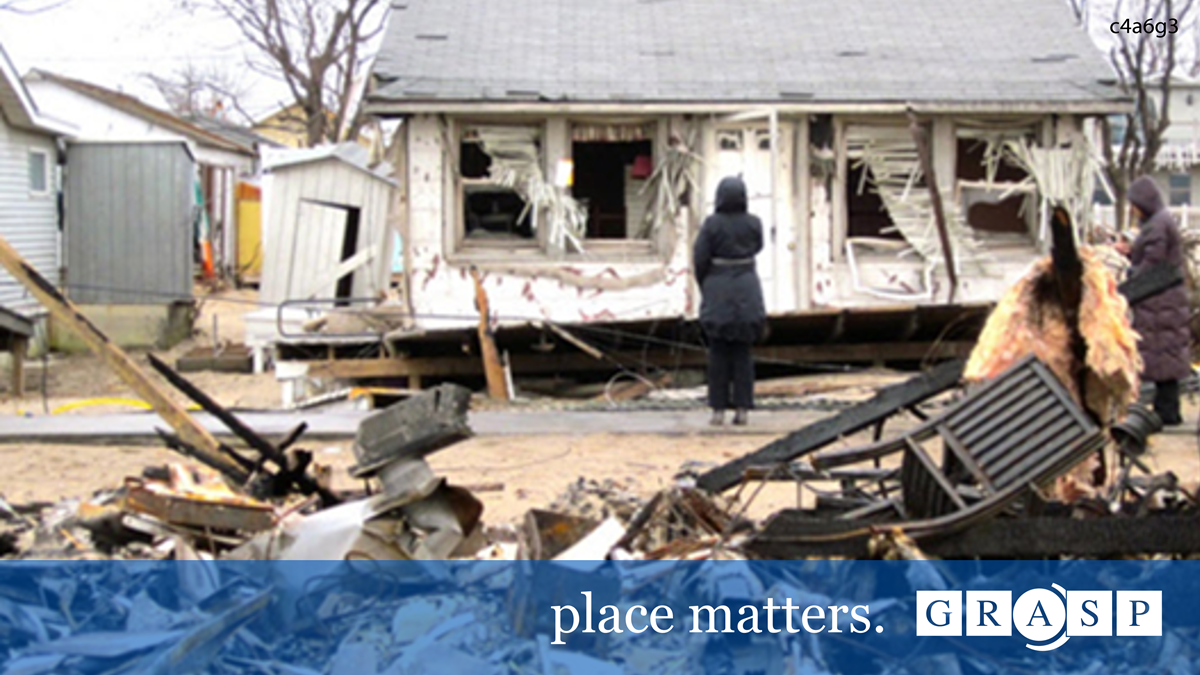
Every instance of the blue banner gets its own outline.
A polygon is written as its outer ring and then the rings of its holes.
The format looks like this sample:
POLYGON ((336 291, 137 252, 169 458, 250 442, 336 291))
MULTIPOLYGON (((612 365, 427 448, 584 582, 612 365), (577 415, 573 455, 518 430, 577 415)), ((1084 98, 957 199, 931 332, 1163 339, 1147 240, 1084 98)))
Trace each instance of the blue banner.
POLYGON ((692 672, 729 674, 1018 673, 1198 672, 1200 660, 1200 562, 927 562, 807 561, 785 562, 359 562, 11 562, 0 564, 0 633, 4 674, 201 673, 355 674, 458 673, 591 674, 692 672))

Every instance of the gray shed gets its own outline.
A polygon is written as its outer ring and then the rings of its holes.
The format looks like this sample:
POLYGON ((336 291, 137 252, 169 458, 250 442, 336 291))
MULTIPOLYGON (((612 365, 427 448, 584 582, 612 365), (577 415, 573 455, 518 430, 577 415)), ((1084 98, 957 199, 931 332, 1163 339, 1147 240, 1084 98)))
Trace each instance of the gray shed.
POLYGON ((75 143, 69 147, 66 187, 66 277, 70 297, 79 305, 168 305, 192 298, 195 195, 195 162, 187 146, 183 142, 75 143))
POLYGON ((265 253, 260 295, 265 302, 278 303, 290 300, 377 297, 390 283, 392 238, 388 228, 388 209, 394 181, 369 167, 366 150, 354 143, 310 149, 272 152, 264 157, 263 204, 263 247, 265 253))

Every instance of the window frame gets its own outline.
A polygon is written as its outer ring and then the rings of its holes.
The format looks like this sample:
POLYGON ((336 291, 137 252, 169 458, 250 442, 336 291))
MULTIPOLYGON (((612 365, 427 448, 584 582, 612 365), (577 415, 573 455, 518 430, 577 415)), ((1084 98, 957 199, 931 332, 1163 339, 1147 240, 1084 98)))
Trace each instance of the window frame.
MULTIPOLYGON (((660 141, 662 132, 659 118, 647 117, 634 120, 625 119, 606 121, 599 119, 568 118, 566 125, 566 142, 570 152, 569 158, 577 171, 579 162, 575 154, 575 131, 576 127, 598 126, 640 126, 650 129, 647 138, 641 140, 650 144, 651 174, 659 168, 661 146, 660 141)), ((660 237, 651 232, 649 236, 643 239, 621 238, 584 238, 584 252, 570 252, 569 257, 618 257, 632 255, 657 256, 661 249, 660 237)), ((626 204, 626 233, 633 224, 628 221, 628 204, 626 204)), ((582 142, 606 142, 604 141, 578 141, 582 142)))
POLYGON ((469 186, 500 186, 497 182, 489 178, 464 178, 461 174, 461 148, 467 133, 474 127, 506 127, 534 129, 538 136, 539 163, 545 167, 547 128, 545 119, 482 119, 470 118, 450 120, 448 138, 453 140, 449 152, 452 165, 446 173, 449 181, 449 208, 453 211, 454 225, 451 251, 454 255, 479 256, 497 255, 510 256, 529 255, 544 256, 547 252, 547 240, 541 223, 542 215, 535 207, 531 214, 535 236, 531 238, 491 239, 472 239, 467 236, 465 213, 466 192, 469 186))
POLYGON ((28 183, 28 191, 31 197, 50 197, 53 193, 53 172, 50 152, 44 148, 28 147, 26 170, 28 183), (35 155, 41 155, 43 162, 42 180, 44 184, 42 189, 37 189, 33 183, 34 172, 33 159, 35 155))
POLYGON ((1168 205, 1172 207, 1190 207, 1192 201, 1191 197, 1192 193, 1192 175, 1189 173, 1170 173, 1167 179, 1167 191, 1168 205), (1178 186, 1174 183, 1178 177, 1186 180, 1186 184, 1182 186, 1178 186), (1176 193, 1182 191, 1184 199, 1181 201, 1176 201, 1176 193))

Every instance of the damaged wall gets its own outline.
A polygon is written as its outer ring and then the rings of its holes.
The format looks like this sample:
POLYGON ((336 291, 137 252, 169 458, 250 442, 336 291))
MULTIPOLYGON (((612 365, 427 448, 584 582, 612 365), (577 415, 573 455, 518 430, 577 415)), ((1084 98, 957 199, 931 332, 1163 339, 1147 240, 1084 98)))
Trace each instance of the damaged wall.
MULTIPOLYGON (((584 241, 584 252, 549 251, 542 239, 508 245, 491 241, 476 246, 464 241, 455 166, 459 149, 452 147, 450 133, 436 116, 416 116, 406 124, 409 153, 408 176, 408 270, 412 309, 418 324, 426 328, 474 322, 474 288, 468 273, 472 265, 480 267, 493 309, 504 319, 545 319, 563 322, 604 321, 686 315, 694 311, 690 263, 687 228, 689 217, 686 209, 652 241, 633 242, 626 248, 613 243, 584 241), (436 318, 463 316, 463 322, 436 318)), ((570 151, 567 137, 552 143, 543 140, 543 160, 557 171, 562 154, 570 151)), ((545 237, 545 228, 540 228, 537 237, 545 237)))
MULTIPOLYGON (((516 116, 464 121, 421 114, 407 122, 409 267, 412 306, 419 325, 432 325, 423 315, 473 316, 473 294, 467 268, 479 265, 495 308, 504 318, 545 319, 569 322, 694 316, 699 304, 690 271, 690 246, 722 176, 741 175, 748 185, 751 211, 763 219, 765 248, 757 259, 769 312, 776 314, 826 308, 889 307, 947 302, 949 288, 924 179, 916 165, 916 148, 905 116, 841 116, 773 115, 767 111, 730 117, 590 118, 516 116), (484 156, 469 145, 471 124, 522 125, 541 153, 543 179, 570 195, 570 178, 584 174, 559 160, 579 160, 577 142, 586 134, 641 139, 631 123, 655 125, 653 165, 659 168, 666 139, 692 132, 698 175, 690 196, 693 218, 686 212, 648 239, 593 239, 593 221, 579 249, 563 241, 539 209, 521 210, 519 201, 490 209, 509 209, 507 230, 482 232, 464 221, 492 214, 464 207, 464 194, 496 192, 484 156), (894 225, 898 215, 906 220, 898 231, 872 230, 869 220, 894 225), (888 193, 869 200, 882 178, 888 193)), ((962 152, 973 162, 982 144, 992 149, 991 139, 1026 137, 1043 145, 1077 142, 1079 118, 1026 114, 977 118, 937 116, 927 123, 934 167, 951 226, 959 284, 955 303, 994 302, 1043 249, 1035 225, 1040 215, 1035 194, 1008 220, 1027 219, 1028 232, 1010 222, 1005 232, 983 225, 972 207, 1010 197, 1008 179, 988 169, 986 181, 957 165, 962 152)), ((625 201, 633 192, 627 182, 637 166, 625 164, 625 201)))

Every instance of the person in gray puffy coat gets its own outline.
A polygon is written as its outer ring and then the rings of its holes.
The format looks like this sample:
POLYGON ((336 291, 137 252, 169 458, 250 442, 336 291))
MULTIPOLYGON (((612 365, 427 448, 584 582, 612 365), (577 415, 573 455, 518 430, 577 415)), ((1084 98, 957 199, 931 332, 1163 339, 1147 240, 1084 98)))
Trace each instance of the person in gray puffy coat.
MULTIPOLYGON (((1167 426, 1181 425, 1179 381, 1190 374, 1190 309, 1186 284, 1177 286, 1144 300, 1133 307, 1133 327, 1140 336, 1139 350, 1144 362, 1142 380, 1155 384, 1154 409, 1167 426)), ((1140 224, 1139 233, 1129 249, 1131 265, 1130 276, 1134 277, 1158 265, 1166 264, 1182 268, 1183 262, 1182 238, 1174 217, 1166 207, 1161 190, 1149 176, 1143 176, 1132 182, 1128 192, 1128 199, 1140 224)))
POLYGON ((762 335, 766 315, 761 282, 756 270, 755 257, 763 248, 763 228, 760 219, 747 212, 747 188, 740 178, 730 177, 722 180, 718 186, 714 213, 705 220, 694 246, 693 256, 694 270, 702 295, 700 322, 709 344, 708 383, 709 404, 713 411, 712 425, 723 424, 725 409, 736 408, 733 424, 744 425, 748 420, 748 410, 753 408, 754 369, 751 347, 762 335))

